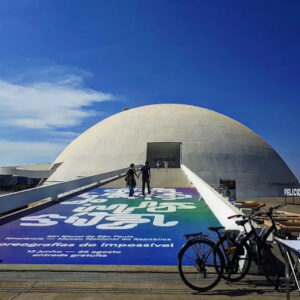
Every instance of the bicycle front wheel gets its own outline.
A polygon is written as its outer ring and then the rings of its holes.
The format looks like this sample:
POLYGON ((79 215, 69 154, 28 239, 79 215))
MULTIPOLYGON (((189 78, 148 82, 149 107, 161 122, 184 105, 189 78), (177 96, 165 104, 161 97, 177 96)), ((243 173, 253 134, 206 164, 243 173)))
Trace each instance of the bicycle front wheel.
POLYGON ((272 285, 277 289, 279 285, 279 270, 275 255, 272 252, 269 245, 265 244, 261 247, 259 256, 260 258, 260 263, 262 267, 264 274, 266 278, 270 283, 272 285))
POLYGON ((219 249, 216 248, 214 243, 208 240, 202 239, 195 239, 187 242, 179 252, 178 257, 178 263, 179 273, 184 283, 190 288, 201 292, 209 290, 216 286, 220 280, 222 275, 222 271, 224 267, 224 261, 223 256, 219 249))
POLYGON ((224 256, 225 262, 225 267, 222 273, 222 278, 226 280, 226 281, 235 282, 239 281, 247 275, 249 271, 252 259, 251 250, 247 243, 243 243, 241 246, 234 241, 228 239, 225 234, 218 242, 216 245, 221 251, 224 256))

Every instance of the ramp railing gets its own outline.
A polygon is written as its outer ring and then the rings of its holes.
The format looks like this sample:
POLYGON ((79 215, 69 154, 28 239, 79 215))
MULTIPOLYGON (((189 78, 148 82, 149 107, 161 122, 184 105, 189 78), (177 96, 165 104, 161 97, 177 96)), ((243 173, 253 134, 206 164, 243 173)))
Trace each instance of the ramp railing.
MULTIPOLYGON (((80 178, 64 182, 56 183, 50 185, 42 186, 1 196, 0 197, 0 213, 4 213, 21 208, 29 204, 42 200, 48 199, 54 201, 58 201, 62 197, 73 194, 77 193, 82 190, 86 190, 87 188, 91 188, 99 185, 103 183, 117 179, 125 175, 128 168, 125 168, 104 173, 80 178)), ((136 166, 137 170, 142 166, 136 166)))
POLYGON ((234 219, 227 219, 228 216, 238 214, 242 214, 242 212, 228 201, 229 200, 221 195, 202 179, 196 174, 187 167, 181 163, 181 168, 187 176, 199 193, 214 214, 218 220, 227 230, 233 230, 241 228, 236 224, 234 219))

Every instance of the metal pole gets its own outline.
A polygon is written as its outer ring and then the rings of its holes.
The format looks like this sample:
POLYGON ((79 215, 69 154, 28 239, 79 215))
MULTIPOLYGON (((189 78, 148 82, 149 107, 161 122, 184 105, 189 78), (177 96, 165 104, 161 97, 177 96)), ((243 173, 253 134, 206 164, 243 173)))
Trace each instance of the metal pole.
POLYGON ((293 206, 294 204, 294 192, 293 194, 293 206))
POLYGON ((285 250, 285 273, 286 289, 286 299, 289 300, 290 300, 290 296, 289 281, 289 263, 288 258, 287 251, 285 248, 284 252, 285 250))
MULTIPOLYGON (((300 292, 300 288, 296 274, 291 260, 288 251, 286 251, 287 256, 290 267, 291 267, 292 271, 295 281, 296 284, 299 292, 300 292)), ((295 266, 296 268, 297 263, 295 266)))

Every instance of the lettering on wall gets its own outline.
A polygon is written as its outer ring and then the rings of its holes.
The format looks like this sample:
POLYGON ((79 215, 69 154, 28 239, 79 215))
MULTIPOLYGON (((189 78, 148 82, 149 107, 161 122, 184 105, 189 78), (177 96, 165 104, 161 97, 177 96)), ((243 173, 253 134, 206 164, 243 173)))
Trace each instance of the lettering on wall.
POLYGON ((300 188, 285 188, 284 191, 284 196, 287 197, 300 197, 300 188))

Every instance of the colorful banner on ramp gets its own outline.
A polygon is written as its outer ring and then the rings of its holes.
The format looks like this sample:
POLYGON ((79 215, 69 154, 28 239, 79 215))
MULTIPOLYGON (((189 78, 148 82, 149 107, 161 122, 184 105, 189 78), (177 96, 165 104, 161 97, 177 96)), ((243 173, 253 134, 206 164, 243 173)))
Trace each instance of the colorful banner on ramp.
POLYGON ((80 195, 1 226, 0 241, 0 258, 3 264, 65 264, 88 265, 177 265, 177 254, 185 240, 183 236, 186 233, 207 232, 207 226, 219 226, 219 223, 205 203, 199 199, 199 195, 195 189, 189 188, 153 188, 151 196, 141 197, 141 191, 136 189, 135 199, 128 199, 128 189, 113 189, 97 188, 80 195))

